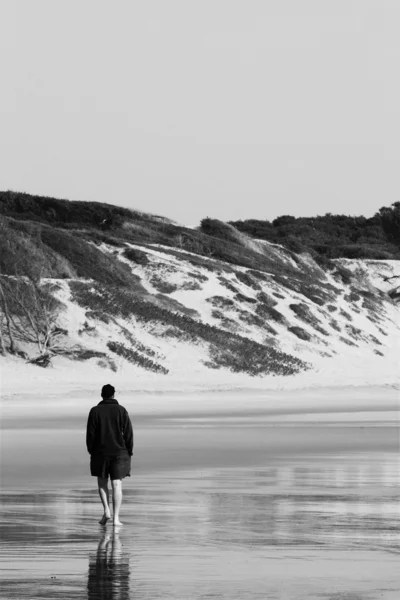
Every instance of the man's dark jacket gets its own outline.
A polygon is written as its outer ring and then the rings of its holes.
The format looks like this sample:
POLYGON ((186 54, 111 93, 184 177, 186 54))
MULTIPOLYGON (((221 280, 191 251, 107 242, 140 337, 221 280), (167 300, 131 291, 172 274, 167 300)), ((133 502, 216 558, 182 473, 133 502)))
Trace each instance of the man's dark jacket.
POLYGON ((117 399, 104 399, 96 406, 91 409, 88 418, 87 426, 86 443, 88 452, 92 455, 101 455, 107 457, 126 455, 132 456, 133 452, 133 430, 131 421, 128 413, 126 409, 118 403, 117 399))

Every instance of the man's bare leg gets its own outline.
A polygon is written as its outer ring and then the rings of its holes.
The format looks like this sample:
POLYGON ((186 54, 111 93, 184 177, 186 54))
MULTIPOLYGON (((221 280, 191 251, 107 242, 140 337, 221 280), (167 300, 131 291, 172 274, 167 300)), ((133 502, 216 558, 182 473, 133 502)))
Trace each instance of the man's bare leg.
POLYGON ((119 513, 122 501, 122 479, 111 480, 112 485, 113 503, 113 525, 122 525, 119 519, 119 513))
POLYGON ((104 509, 104 513, 102 518, 99 523, 104 526, 111 517, 110 509, 109 504, 109 498, 108 479, 105 479, 98 477, 98 489, 100 498, 104 509))

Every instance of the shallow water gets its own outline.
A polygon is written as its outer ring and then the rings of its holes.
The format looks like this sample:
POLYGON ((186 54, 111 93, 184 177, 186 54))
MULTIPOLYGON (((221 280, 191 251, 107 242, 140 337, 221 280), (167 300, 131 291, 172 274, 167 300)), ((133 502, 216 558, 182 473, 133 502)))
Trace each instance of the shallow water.
POLYGON ((391 599, 400 598, 399 562, 400 556, 400 460, 397 451, 356 450, 344 452, 294 453, 271 456, 255 466, 195 467, 142 472, 133 469, 131 478, 125 481, 121 516, 124 526, 116 532, 111 526, 101 527, 97 522, 101 514, 101 506, 90 478, 83 489, 75 489, 73 485, 51 490, 3 489, 0 495, 0 571, 2 579, 2 599, 27 598, 149 599, 283 599, 298 600, 309 598, 334 600, 391 599))

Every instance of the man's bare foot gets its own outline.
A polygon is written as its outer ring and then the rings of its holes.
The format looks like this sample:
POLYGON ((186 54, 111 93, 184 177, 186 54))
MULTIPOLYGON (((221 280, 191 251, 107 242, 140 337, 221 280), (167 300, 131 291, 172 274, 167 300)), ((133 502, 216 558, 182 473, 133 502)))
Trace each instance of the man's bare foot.
POLYGON ((100 525, 104 525, 111 519, 111 515, 106 513, 105 513, 99 522, 100 525))
POLYGON ((121 526, 124 524, 118 519, 116 520, 114 520, 113 523, 114 527, 121 526))

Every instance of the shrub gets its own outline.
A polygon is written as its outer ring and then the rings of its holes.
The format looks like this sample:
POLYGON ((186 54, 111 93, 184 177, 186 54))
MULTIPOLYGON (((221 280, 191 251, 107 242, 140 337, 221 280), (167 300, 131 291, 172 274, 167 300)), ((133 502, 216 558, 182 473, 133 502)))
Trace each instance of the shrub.
POLYGON ((338 264, 336 264, 336 268, 333 274, 333 276, 337 281, 341 281, 343 284, 348 285, 352 282, 353 278, 353 275, 351 271, 342 265, 338 264))
POLYGON ((236 243, 240 243, 241 239, 241 234, 231 225, 216 219, 205 218, 201 220, 200 226, 200 230, 206 234, 213 237, 219 238, 223 240, 230 241, 236 243))
POLYGON ((374 353, 378 355, 378 356, 382 356, 383 358, 384 354, 385 353, 383 353, 379 350, 377 349, 374 349, 374 353))
POLYGON ((357 347, 359 346, 347 338, 340 336, 339 339, 344 343, 350 346, 357 347))
POLYGON ((233 300, 222 296, 221 296, 216 295, 206 299, 206 303, 207 302, 211 304, 215 307, 227 309, 232 308, 235 304, 233 300))
POLYGON ((306 341, 310 341, 312 337, 307 331, 300 327, 296 326, 293 326, 288 328, 288 330, 299 338, 306 341))
POLYGON ((141 250, 133 248, 126 248, 122 253, 124 257, 125 257, 132 262, 136 264, 142 265, 146 265, 149 263, 149 259, 146 253, 141 250))
POLYGON ((235 294, 240 292, 239 291, 238 288, 235 287, 229 280, 222 276, 218 276, 218 279, 222 285, 235 294))
POLYGON ((67 356, 72 359, 77 360, 88 360, 92 358, 103 358, 107 356, 105 352, 97 351, 91 349, 81 348, 73 348, 73 349, 63 352, 63 355, 67 356))
POLYGON ((337 321, 338 320, 332 319, 330 322, 330 326, 334 329, 339 332, 341 332, 341 329, 337 321))
POLYGON ((349 313, 342 309, 340 309, 340 314, 345 317, 348 321, 352 321, 353 319, 351 315, 349 313))
POLYGON ((247 296, 239 292, 235 295, 235 299, 240 302, 253 303, 253 304, 258 302, 257 301, 255 298, 247 296))
POLYGON ((321 327, 319 319, 311 312, 309 308, 306 304, 302 303, 296 304, 294 303, 289 305, 298 318, 302 320, 312 326, 315 330, 324 335, 329 335, 327 331, 326 331, 321 327))
POLYGON ((90 311, 90 310, 85 312, 85 317, 87 318, 99 320, 105 323, 105 324, 109 324, 110 320, 110 317, 104 313, 100 311, 90 311))
POLYGON ((123 344, 119 342, 109 341, 107 344, 108 348, 113 352, 124 358, 133 364, 135 364, 147 370, 152 371, 157 373, 168 374, 168 369, 146 357, 140 354, 135 350, 128 348, 123 344))
POLYGON ((370 334, 369 337, 372 342, 376 344, 381 346, 383 345, 378 338, 377 339, 374 335, 370 334))
POLYGON ((244 310, 240 310, 239 313, 240 320, 250 326, 264 327, 265 324, 263 319, 260 317, 251 312, 244 310))
POLYGON ((271 281, 271 277, 266 273, 265 272, 251 269, 250 268, 247 272, 248 275, 260 280, 264 282, 269 282, 271 281))
POLYGON ((236 277, 239 281, 252 288, 256 290, 261 290, 261 288, 260 284, 251 277, 251 276, 244 272, 240 271, 236 272, 236 277))
POLYGON ((329 310, 328 311, 332 313, 332 312, 336 312, 338 310, 336 306, 331 304, 329 304, 325 307, 329 310))
POLYGON ((192 291, 201 290, 202 288, 201 284, 197 281, 192 281, 188 280, 181 285, 180 289, 183 290, 192 291))
POLYGON ((256 312, 258 315, 272 320, 283 325, 287 324, 286 318, 276 309, 265 304, 258 304, 256 308, 256 312))
MULTIPOLYGON (((263 291, 262 291, 257 294, 257 300, 268 307, 272 308, 276 306, 277 305, 277 301, 269 295, 263 291)), ((283 295, 282 298, 284 298, 283 295)))
POLYGON ((164 279, 160 276, 156 274, 153 274, 149 281, 155 287, 157 291, 163 294, 169 294, 175 292, 178 288, 177 284, 171 283, 164 279))

